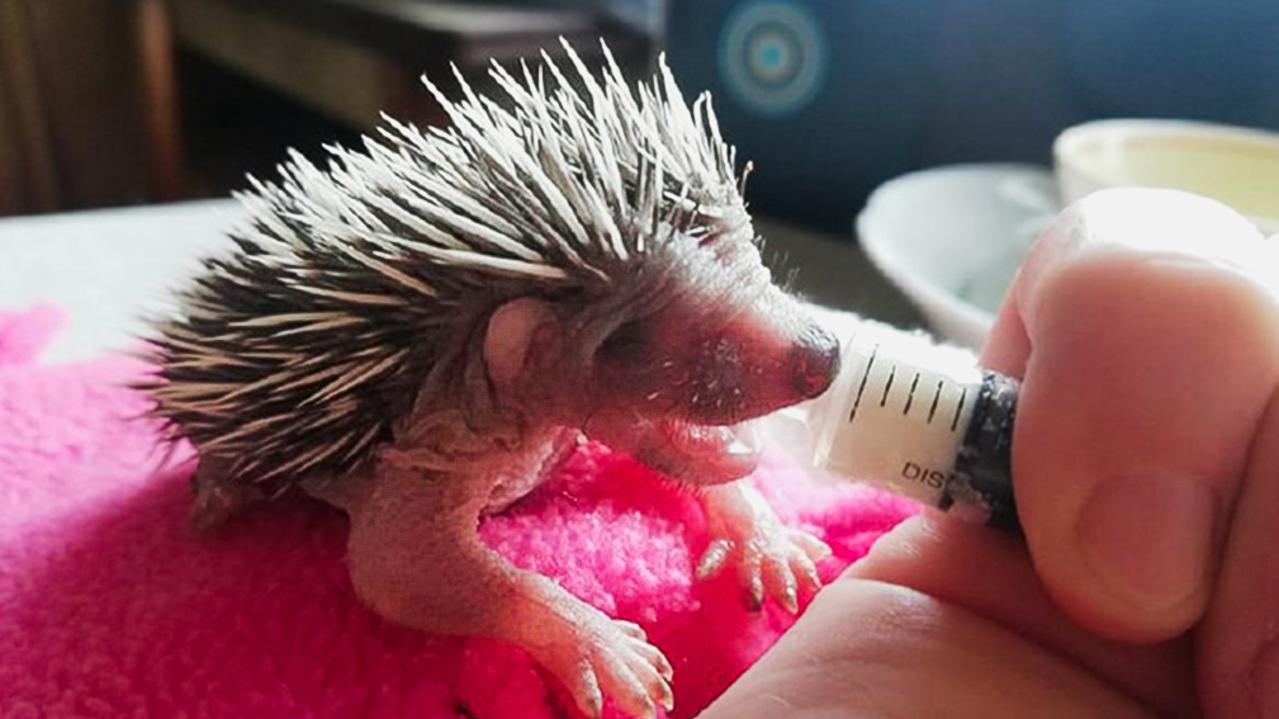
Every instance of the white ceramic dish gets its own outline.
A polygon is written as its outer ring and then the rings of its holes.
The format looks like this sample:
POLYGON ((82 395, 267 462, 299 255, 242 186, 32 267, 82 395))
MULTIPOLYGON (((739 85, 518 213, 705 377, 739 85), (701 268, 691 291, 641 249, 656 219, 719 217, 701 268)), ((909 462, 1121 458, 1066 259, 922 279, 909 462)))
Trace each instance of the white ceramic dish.
POLYGON ((1250 218, 1267 237, 1279 232, 1279 133, 1216 124, 1176 120, 1116 119, 1090 122, 1067 129, 1054 141, 1054 162, 1064 201, 1068 203, 1096 190, 1119 186, 1150 186, 1185 190, 1222 201, 1250 218))
POLYGON ((1044 225, 1062 208, 1051 170, 1042 167, 1012 164, 976 164, 941 167, 908 174, 884 184, 871 195, 855 226, 862 247, 875 265, 921 309, 933 332, 941 339, 975 349, 984 342, 1004 294, 1022 258, 1044 225))

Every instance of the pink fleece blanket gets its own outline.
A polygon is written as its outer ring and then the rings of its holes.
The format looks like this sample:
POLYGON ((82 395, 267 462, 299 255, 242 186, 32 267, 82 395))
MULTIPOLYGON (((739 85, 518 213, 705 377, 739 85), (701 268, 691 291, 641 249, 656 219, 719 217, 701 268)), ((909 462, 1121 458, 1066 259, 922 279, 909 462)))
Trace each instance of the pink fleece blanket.
MULTIPOLYGON (((39 349, 58 329, 57 309, 43 308, 0 316, 0 719, 55 717, 388 717, 504 719, 576 716, 565 696, 518 650, 490 640, 437 638, 388 625, 356 603, 344 563, 345 519, 319 503, 290 502, 250 514, 219 539, 198 543, 185 532, 190 461, 154 471, 159 456, 153 426, 129 419, 147 406, 142 397, 120 386, 142 369, 133 361, 116 355, 70 366, 36 364, 39 349)), ((599 447, 586 447, 555 480, 481 528, 487 541, 515 563, 555 577, 569 590, 607 612, 642 624, 675 666, 676 717, 692 717, 767 649, 793 620, 774 606, 754 615, 742 609, 732 576, 696 584, 692 566, 707 542, 702 514, 690 496, 656 482, 642 466, 599 447)), ((875 538, 914 510, 913 506, 864 489, 818 484, 775 453, 768 455, 754 480, 786 522, 809 528, 836 550, 821 568, 826 580, 865 552, 875 538)))

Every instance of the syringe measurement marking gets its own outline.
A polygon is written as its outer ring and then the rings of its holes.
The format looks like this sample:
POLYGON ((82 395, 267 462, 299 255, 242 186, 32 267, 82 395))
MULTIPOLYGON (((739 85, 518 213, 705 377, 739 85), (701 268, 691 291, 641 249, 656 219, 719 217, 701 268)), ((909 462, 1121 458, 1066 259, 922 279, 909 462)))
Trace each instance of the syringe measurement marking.
POLYGON ((931 405, 926 423, 931 424, 935 414, 943 385, 943 381, 939 379, 937 385, 934 397, 931 405))
POLYGON ((911 407, 913 401, 913 397, 917 387, 921 374, 916 372, 910 388, 909 394, 903 410, 903 415, 907 415, 911 407))
POLYGON ((951 427, 951 432, 955 432, 965 403, 968 388, 963 386, 961 396, 952 420, 951 427))
POLYGON ((890 375, 885 386, 881 399, 880 407, 884 407, 885 405, 891 388, 895 377, 895 373, 897 365, 894 364, 890 371, 890 375))
POLYGON ((876 344, 872 351, 866 366, 853 407, 849 416, 849 423, 852 423, 855 417, 866 386, 867 382, 875 361, 879 345, 876 344))

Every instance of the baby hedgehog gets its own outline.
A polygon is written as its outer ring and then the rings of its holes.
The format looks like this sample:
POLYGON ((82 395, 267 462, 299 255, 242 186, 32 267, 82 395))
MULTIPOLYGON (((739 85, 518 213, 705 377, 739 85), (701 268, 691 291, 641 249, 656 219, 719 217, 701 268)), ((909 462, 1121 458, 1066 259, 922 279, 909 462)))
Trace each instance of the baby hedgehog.
POLYGON ((663 60, 659 76, 632 91, 610 55, 599 78, 565 45, 576 75, 571 80, 544 54, 544 70, 513 75, 494 62, 490 75, 511 101, 503 105, 475 93, 459 75, 464 97, 454 103, 425 81, 451 120, 450 127, 422 130, 392 120, 358 152, 332 147, 328 170, 319 169, 294 152, 276 184, 250 179, 246 220, 231 232, 239 251, 210 260, 183 296, 180 315, 157 328, 149 392, 172 440, 188 439, 199 453, 193 522, 205 528, 247 503, 295 487, 345 510, 350 519, 349 562, 354 587, 362 601, 389 620, 432 632, 514 641, 563 682, 586 715, 599 716, 606 696, 631 715, 647 716, 672 705, 671 666, 634 623, 613 620, 541 575, 516 569, 478 539, 478 519, 526 495, 585 437, 602 442, 693 488, 704 504, 713 540, 698 569, 703 578, 732 562, 754 607, 770 596, 791 610, 820 583, 813 565, 829 550, 815 538, 784 528, 756 492, 737 481, 755 466, 756 449, 735 425, 821 393, 838 370, 838 343, 805 314, 802 304, 771 283, 741 196, 741 180, 706 95, 688 107, 663 60))

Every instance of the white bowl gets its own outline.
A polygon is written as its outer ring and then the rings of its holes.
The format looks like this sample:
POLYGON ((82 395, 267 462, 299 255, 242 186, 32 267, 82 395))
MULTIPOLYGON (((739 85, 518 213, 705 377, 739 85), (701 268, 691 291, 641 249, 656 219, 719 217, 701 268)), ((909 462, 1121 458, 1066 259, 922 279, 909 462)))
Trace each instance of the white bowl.
POLYGON ((873 193, 855 223, 861 246, 878 269, 920 308, 934 334, 949 342, 976 349, 985 341, 1000 303, 1020 263, 1039 232, 1061 207, 1052 172, 1042 167, 1013 164, 974 164, 950 166, 910 173, 884 184, 873 193))
POLYGON ((1067 204, 1099 189, 1121 186, 1151 186, 1184 190, 1221 201, 1250 218, 1267 237, 1279 232, 1279 134, 1260 130, 1194 121, 1142 119, 1117 119, 1088 122, 1065 130, 1054 142, 1054 160, 1063 198, 1067 204))

